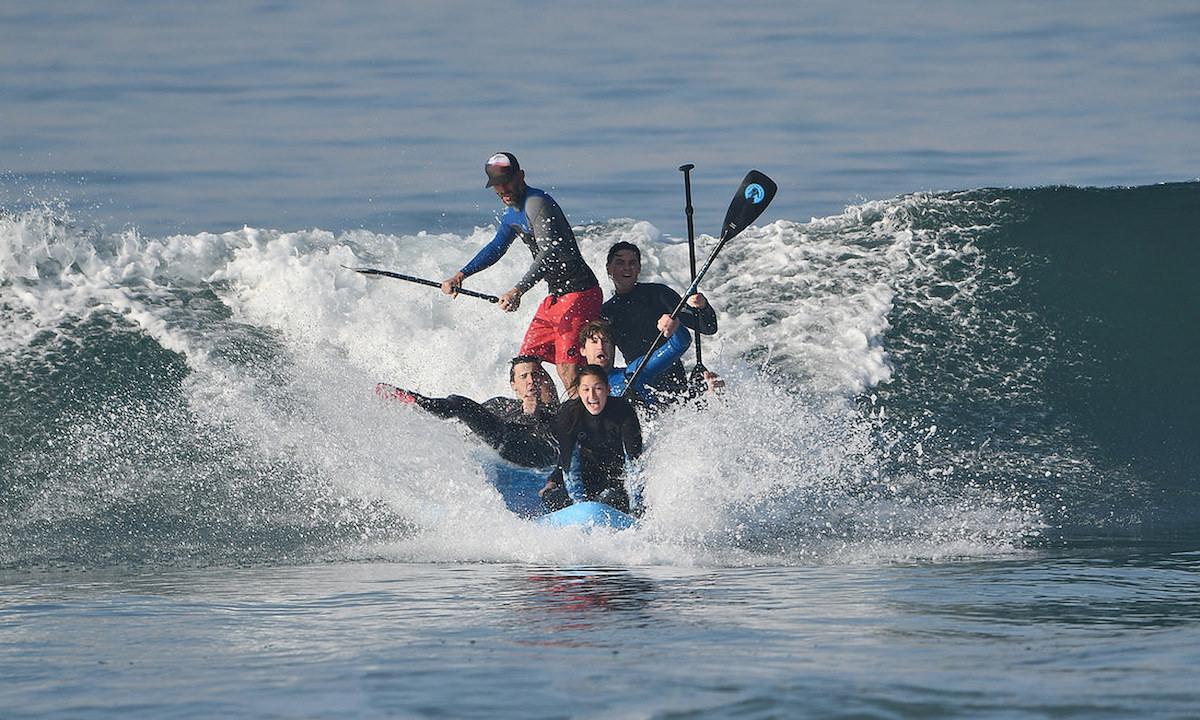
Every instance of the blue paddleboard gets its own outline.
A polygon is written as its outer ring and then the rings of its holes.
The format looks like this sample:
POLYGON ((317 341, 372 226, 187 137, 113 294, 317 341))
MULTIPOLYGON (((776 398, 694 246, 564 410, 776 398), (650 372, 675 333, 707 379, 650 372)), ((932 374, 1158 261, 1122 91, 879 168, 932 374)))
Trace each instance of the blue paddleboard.
POLYGON ((501 495, 508 509, 522 518, 531 518, 539 516, 545 512, 546 506, 538 495, 545 483, 545 478, 551 473, 551 468, 534 469, 517 466, 503 461, 494 461, 484 465, 486 474, 490 482, 501 495))
POLYGON ((573 504, 567 507, 537 518, 537 523, 558 527, 578 526, 589 527, 607 527, 617 530, 625 529, 635 525, 638 521, 631 516, 603 503, 590 501, 573 504))

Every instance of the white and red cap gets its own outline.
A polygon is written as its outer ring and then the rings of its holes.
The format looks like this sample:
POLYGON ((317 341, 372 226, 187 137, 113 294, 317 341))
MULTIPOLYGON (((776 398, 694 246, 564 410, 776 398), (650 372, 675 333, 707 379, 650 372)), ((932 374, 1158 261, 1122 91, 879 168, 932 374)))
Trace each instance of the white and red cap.
POLYGON ((520 166, 515 156, 507 152, 498 152, 491 156, 485 164, 485 171, 488 177, 488 181, 485 187, 491 187, 499 183, 507 182, 517 176, 520 171, 520 166))

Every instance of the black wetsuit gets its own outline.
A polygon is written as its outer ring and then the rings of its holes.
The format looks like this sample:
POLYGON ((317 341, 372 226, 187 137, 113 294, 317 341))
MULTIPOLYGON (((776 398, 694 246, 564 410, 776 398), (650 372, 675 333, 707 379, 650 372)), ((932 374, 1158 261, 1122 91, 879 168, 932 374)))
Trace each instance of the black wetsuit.
POLYGON ((640 422, 632 405, 621 397, 609 397, 603 411, 597 415, 591 415, 577 397, 562 404, 554 424, 559 447, 558 466, 549 479, 563 486, 565 470, 571 467, 574 450, 579 447, 580 479, 585 500, 602 501, 624 512, 630 512, 630 499, 624 483, 626 457, 634 459, 641 455, 643 444, 640 422))
MULTIPOLYGON (((602 305, 601 317, 609 322, 618 348, 627 362, 646 354, 659 334, 657 323, 661 316, 673 312, 680 302, 681 296, 668 286, 656 283, 637 283, 629 292, 616 294, 602 305)), ((717 332, 717 315, 710 304, 700 311, 685 304, 679 316, 682 325, 707 336, 717 332)), ((687 378, 682 362, 677 362, 646 386, 663 394, 683 395, 687 390, 687 378)))
POLYGON ((525 413, 521 400, 509 397, 495 397, 481 404, 464 396, 452 395, 445 398, 430 398, 413 394, 416 402, 422 409, 440 417, 458 419, 498 452, 503 459, 518 465, 535 468, 545 468, 554 465, 559 457, 553 429, 554 413, 540 404, 533 415, 525 413))

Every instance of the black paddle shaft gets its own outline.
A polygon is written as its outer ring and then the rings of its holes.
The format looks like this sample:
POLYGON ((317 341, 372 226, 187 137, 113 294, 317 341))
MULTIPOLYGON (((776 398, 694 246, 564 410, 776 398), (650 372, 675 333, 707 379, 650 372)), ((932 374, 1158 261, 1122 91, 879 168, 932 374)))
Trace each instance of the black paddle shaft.
MULTIPOLYGON (((435 281, 402 274, 390 271, 372 268, 348 268, 365 275, 370 275, 387 277, 397 279, 428 286, 441 288, 442 283, 435 281)), ((460 287, 457 293, 486 300, 492 303, 498 303, 499 297, 464 289, 460 287)))
MULTIPOLYGON (((696 276, 696 258, 694 228, 694 209, 692 203, 690 172, 695 166, 689 163, 678 167, 684 174, 685 204, 685 210, 689 250, 690 276, 694 280, 696 276)), ((700 334, 696 333, 695 341, 696 366, 695 371, 702 373, 705 369, 703 365, 701 339, 700 334)))
POLYGON ((696 274, 696 261, 694 237, 694 209, 692 203, 692 198, 690 176, 690 171, 696 167, 692 164, 686 164, 679 167, 679 170, 684 173, 685 196, 685 211, 689 245, 690 270, 693 279, 696 274))
MULTIPOLYGON (((768 176, 756 170, 751 170, 746 176, 734 197, 726 213, 720 240, 670 316, 673 319, 678 317, 690 296, 695 293, 697 287, 726 243, 747 227, 761 215, 776 194, 777 186, 768 176)), ((622 396, 627 395, 634 386, 635 380, 647 363, 643 360, 628 381, 622 396)), ((652 354, 666 338, 659 333, 645 356, 652 354)))

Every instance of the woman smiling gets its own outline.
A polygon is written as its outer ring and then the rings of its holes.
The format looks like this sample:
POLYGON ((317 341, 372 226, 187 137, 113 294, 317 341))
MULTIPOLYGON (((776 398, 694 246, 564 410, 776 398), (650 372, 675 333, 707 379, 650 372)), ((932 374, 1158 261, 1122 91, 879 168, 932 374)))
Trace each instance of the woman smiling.
POLYGON ((630 512, 630 502, 624 479, 627 460, 634 460, 642 453, 643 445, 640 423, 632 405, 621 397, 611 397, 607 371, 599 365, 589 364, 580 369, 578 379, 578 395, 562 405, 556 419, 555 430, 559 445, 558 465, 539 494, 553 511, 572 503, 564 488, 564 473, 570 468, 575 450, 579 450, 580 478, 585 500, 603 502, 623 512, 630 512))

